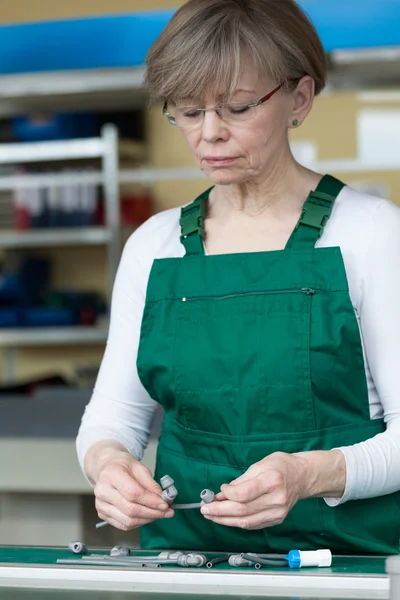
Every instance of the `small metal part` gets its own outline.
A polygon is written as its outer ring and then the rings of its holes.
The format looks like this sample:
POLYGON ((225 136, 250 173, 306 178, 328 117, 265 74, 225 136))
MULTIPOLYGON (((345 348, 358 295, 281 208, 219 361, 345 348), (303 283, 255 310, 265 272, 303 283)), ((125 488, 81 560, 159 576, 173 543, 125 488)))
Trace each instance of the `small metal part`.
POLYGON ((168 551, 164 551, 159 554, 158 554, 157 558, 160 560, 177 560, 179 556, 180 556, 184 553, 180 551, 172 551, 174 552, 168 551))
POLYGON ((195 554, 189 553, 191 554, 182 554, 178 559, 176 565, 183 567, 203 567, 207 563, 207 559, 205 555, 201 554, 195 554))
POLYGON ((172 485, 163 491, 161 496, 163 501, 168 503, 171 502, 177 497, 178 493, 177 489, 172 485))
POLYGON ((174 485, 174 480, 168 474, 160 478, 160 484, 163 490, 162 495, 162 500, 168 503, 173 501, 176 497, 178 495, 178 491, 174 485))
POLYGON ((252 566, 254 563, 251 561, 244 559, 241 555, 237 554, 236 554, 229 556, 228 562, 230 566, 237 567, 252 566))
POLYGON ((76 542, 71 542, 68 546, 68 547, 73 553, 82 555, 87 553, 87 547, 83 543, 79 541, 74 541, 76 542))
POLYGON ((203 504, 207 504, 212 503, 215 499, 215 493, 211 490, 207 489, 203 489, 200 495, 200 496, 202 503, 203 504))
POLYGON ((95 529, 99 529, 108 525, 110 524, 106 521, 100 521, 102 522, 98 522, 95 527, 97 528, 95 529))
POLYGON ((169 487, 174 485, 174 481, 171 476, 167 475, 164 476, 160 478, 160 484, 163 490, 167 489, 169 487))
POLYGON ((126 547, 116 546, 111 549, 110 554, 111 557, 120 557, 118 556, 129 557, 130 555, 130 549, 126 547))
POLYGON ((193 509, 197 509, 201 508, 205 504, 209 504, 215 500, 215 496, 214 492, 208 489, 203 489, 200 495, 202 501, 198 503, 178 504, 172 504, 171 507, 173 509, 182 510, 193 509))

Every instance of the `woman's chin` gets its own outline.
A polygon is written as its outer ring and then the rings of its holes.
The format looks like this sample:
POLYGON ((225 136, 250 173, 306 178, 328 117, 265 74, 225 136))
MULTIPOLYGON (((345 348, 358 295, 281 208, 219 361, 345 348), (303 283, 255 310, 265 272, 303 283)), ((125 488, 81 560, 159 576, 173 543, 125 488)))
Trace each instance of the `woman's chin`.
POLYGON ((226 169, 206 169, 208 170, 203 170, 204 174, 208 177, 213 184, 218 185, 225 185, 240 184, 246 179, 242 172, 226 169))

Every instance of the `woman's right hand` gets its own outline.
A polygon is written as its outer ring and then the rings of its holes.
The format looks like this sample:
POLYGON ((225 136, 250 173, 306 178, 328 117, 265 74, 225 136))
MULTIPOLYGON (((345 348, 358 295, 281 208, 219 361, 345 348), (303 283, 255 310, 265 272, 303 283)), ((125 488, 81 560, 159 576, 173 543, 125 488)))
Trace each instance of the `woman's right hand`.
POLYGON ((130 455, 125 449, 114 449, 97 469, 94 491, 96 508, 100 518, 116 528, 125 531, 129 531, 159 519, 174 517, 174 511, 161 499, 162 489, 153 478, 150 470, 138 460, 130 455))

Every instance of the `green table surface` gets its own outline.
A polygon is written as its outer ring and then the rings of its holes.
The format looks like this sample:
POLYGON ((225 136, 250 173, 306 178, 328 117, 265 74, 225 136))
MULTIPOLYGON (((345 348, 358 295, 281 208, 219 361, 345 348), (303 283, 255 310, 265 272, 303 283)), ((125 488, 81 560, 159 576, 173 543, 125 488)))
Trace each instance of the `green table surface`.
MULTIPOLYGON (((20 547, 0 546, 0 563, 32 565, 55 565, 58 559, 78 559, 81 557, 75 554, 66 548, 30 547, 20 547)), ((306 572, 313 573, 311 572, 355 575, 355 574, 378 575, 385 576, 385 556, 334 556, 331 568, 317 569, 308 568, 306 572)), ((213 567, 213 570, 238 570, 237 568, 231 567, 226 563, 222 563, 213 567)), ((89 554, 109 554, 109 549, 89 549, 89 554)), ((136 551, 137 555, 156 555, 157 552, 136 551)), ((273 571, 290 571, 290 568, 278 568, 274 567, 273 571)), ((214 553, 206 553, 207 557, 212 557, 218 555, 214 553)), ((262 568, 267 570, 272 568, 266 567, 262 568)))

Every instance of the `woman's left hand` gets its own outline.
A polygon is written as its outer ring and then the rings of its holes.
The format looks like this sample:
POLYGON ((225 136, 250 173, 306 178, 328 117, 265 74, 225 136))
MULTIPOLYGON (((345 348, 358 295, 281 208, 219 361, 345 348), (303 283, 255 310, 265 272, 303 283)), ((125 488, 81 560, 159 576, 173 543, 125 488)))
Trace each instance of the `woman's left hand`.
POLYGON ((297 456, 280 452, 273 454, 254 464, 241 476, 229 484, 221 486, 221 493, 216 496, 217 502, 201 507, 201 511, 204 516, 218 524, 245 529, 260 529, 282 523, 286 516, 302 494, 302 484, 305 474, 302 460, 297 456))
POLYGON ((282 523, 297 501, 302 498, 324 495, 331 496, 341 495, 344 491, 345 479, 345 467, 343 454, 337 450, 289 454, 277 452, 252 465, 244 474, 229 484, 221 486, 221 492, 216 497, 216 501, 200 508, 204 517, 218 524, 252 530, 273 526, 282 523))

